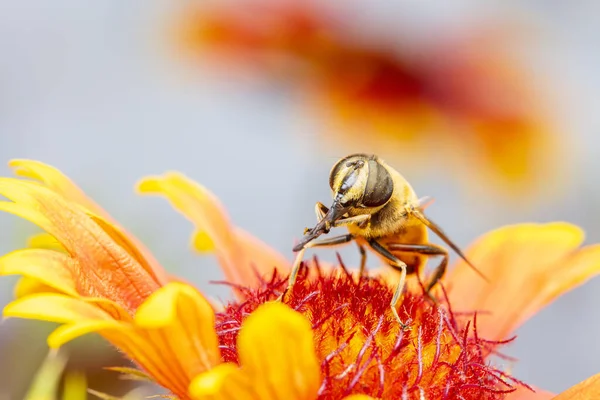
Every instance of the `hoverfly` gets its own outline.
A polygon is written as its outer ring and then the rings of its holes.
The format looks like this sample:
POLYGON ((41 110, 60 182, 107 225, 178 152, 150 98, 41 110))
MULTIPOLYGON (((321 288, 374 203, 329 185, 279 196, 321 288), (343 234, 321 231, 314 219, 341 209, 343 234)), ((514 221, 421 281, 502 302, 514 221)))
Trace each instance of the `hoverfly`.
POLYGON ((282 296, 294 285, 306 249, 311 248, 341 245, 353 241, 357 244, 361 255, 360 274, 364 274, 367 248, 373 251, 387 264, 400 271, 400 277, 390 304, 393 314, 403 328, 407 327, 400 319, 396 307, 403 290, 407 275, 419 273, 429 257, 438 255, 442 260, 425 286, 427 295, 445 274, 449 260, 448 250, 443 247, 428 242, 428 228, 438 236, 472 268, 487 281, 486 277, 472 265, 460 249, 449 238, 440 227, 424 215, 424 201, 418 199, 413 189, 403 176, 375 155, 353 154, 339 160, 332 168, 329 178, 333 201, 329 208, 320 202, 316 203, 315 209, 318 223, 311 229, 305 229, 304 237, 292 250, 299 253, 294 263, 287 287, 282 296), (329 233, 330 228, 344 226, 349 230, 347 234, 316 240, 320 235, 329 233))

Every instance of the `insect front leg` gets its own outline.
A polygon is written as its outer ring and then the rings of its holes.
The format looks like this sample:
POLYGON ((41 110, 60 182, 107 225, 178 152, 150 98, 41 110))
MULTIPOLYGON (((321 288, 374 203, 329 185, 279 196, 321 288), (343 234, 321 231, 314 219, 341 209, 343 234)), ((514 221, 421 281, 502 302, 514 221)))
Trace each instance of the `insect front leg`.
POLYGON ((321 221, 322 220, 329 210, 329 208, 322 203, 321 202, 317 202, 315 206, 315 212, 317 220, 317 223, 321 221))
POLYGON ((287 287, 282 294, 277 300, 282 301, 289 290, 292 288, 296 281, 297 277, 306 249, 310 248, 321 247, 331 247, 347 243, 353 240, 354 236, 351 234, 346 234, 320 240, 316 240, 308 243, 299 251, 294 262, 289 278, 287 287))
MULTIPOLYGON (((370 214, 364 214, 351 217, 346 217, 333 222, 328 229, 331 228, 344 226, 351 225, 355 225, 364 228, 370 220, 371 216, 370 214)), ((317 219, 317 223, 320 223, 330 209, 318 201, 315 206, 315 212, 317 219)), ((308 227, 303 230, 305 235, 309 233, 312 230, 308 227)))
POLYGON ((370 220, 371 216, 370 214, 361 214, 363 215, 359 215, 351 217, 341 219, 335 222, 334 221, 333 227, 337 227, 351 225, 356 225, 362 228, 364 228, 370 220))
MULTIPOLYGON (((329 208, 322 203, 318 201, 315 205, 315 213, 317 221, 317 224, 321 222, 321 221, 325 216, 329 210, 329 208)), ((308 234, 311 230, 311 228, 307 227, 304 230, 304 235, 308 234)))
MULTIPOLYGON (((352 217, 343 218, 332 223, 332 227, 337 227, 349 225, 354 224, 364 227, 370 219, 370 214, 365 214, 352 217)), ((322 220, 329 210, 330 209, 321 202, 317 202, 315 206, 315 212, 318 224, 322 220)))
POLYGON ((371 248, 386 259, 395 267, 400 270, 400 278, 390 304, 393 314, 403 330, 410 330, 409 322, 406 323, 401 320, 397 310, 397 305, 402 294, 405 284, 407 272, 407 264, 396 257, 380 243, 373 239, 368 241, 371 248))

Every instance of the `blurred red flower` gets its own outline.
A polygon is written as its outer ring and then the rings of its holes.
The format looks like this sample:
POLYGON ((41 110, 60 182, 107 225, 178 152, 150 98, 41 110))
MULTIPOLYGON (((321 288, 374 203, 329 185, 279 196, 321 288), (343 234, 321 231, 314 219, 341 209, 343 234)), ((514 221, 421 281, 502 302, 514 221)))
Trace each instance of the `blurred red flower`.
POLYGON ((452 162, 471 178, 480 173, 479 182, 489 182, 502 188, 517 189, 519 194, 543 183, 539 178, 555 153, 555 134, 541 94, 532 81, 527 69, 508 53, 508 48, 518 43, 514 40, 504 44, 509 33, 506 29, 481 29, 473 27, 436 39, 435 44, 420 44, 406 34, 383 41, 363 30, 356 32, 343 22, 341 14, 328 12, 311 2, 253 0, 187 10, 184 21, 178 21, 178 31, 185 50, 200 56, 201 62, 221 60, 225 71, 236 69, 255 72, 266 78, 285 82, 308 98, 306 104, 323 117, 330 144, 348 151, 372 152, 391 159, 402 157, 406 169, 423 170, 423 158, 442 158, 445 165, 452 162))

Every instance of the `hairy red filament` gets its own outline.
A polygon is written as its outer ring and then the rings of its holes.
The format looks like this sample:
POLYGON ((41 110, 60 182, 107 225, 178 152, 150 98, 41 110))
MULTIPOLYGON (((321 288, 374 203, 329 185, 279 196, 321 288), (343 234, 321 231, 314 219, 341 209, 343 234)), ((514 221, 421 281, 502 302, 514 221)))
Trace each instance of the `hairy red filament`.
MULTIPOLYGON (((380 278, 362 278, 357 280, 344 268, 345 273, 327 273, 318 269, 318 273, 309 277, 306 268, 302 272, 286 300, 289 306, 306 315, 312 322, 316 352, 321 361, 322 383, 319 390, 319 399, 340 399, 350 394, 364 394, 385 398, 470 399, 500 399, 520 386, 529 387, 490 365, 488 358, 498 353, 497 348, 513 340, 495 341, 481 339, 477 333, 477 313, 454 314, 445 293, 435 306, 421 291, 405 293, 398 313, 404 321, 411 321, 411 331, 402 331, 393 317, 389 305, 393 289, 380 278)), ((223 312, 216 314, 216 325, 224 361, 238 363, 236 340, 242 321, 263 302, 275 300, 287 285, 287 278, 274 272, 268 279, 262 279, 258 288, 235 287, 245 300, 228 304, 223 312)))

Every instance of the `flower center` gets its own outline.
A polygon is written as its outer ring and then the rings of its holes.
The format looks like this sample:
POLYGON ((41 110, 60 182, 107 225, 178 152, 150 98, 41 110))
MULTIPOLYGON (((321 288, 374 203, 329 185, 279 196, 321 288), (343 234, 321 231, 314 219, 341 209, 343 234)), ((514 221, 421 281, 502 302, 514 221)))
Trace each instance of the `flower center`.
MULTIPOLYGON (((398 310, 401 319, 410 323, 411 330, 401 330, 389 306, 393 288, 380 278, 358 278, 336 271, 331 273, 320 273, 314 277, 301 276, 285 301, 289 306, 302 313, 312 322, 317 357, 321 362, 322 384, 319 391, 319 399, 340 399, 350 394, 365 394, 380 398, 409 399, 500 399, 516 389, 517 385, 527 386, 490 365, 487 357, 497 353, 497 348, 506 342, 487 341, 477 336, 475 315, 455 315, 446 299, 437 299, 437 305, 420 290, 407 291, 398 310)), ((229 304, 224 311, 216 314, 216 328, 224 361, 239 362, 236 347, 237 335, 243 320, 261 304, 277 299, 287 284, 287 277, 279 275, 275 271, 269 281, 263 280, 259 288, 238 288, 246 300, 229 304)))

